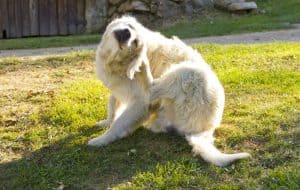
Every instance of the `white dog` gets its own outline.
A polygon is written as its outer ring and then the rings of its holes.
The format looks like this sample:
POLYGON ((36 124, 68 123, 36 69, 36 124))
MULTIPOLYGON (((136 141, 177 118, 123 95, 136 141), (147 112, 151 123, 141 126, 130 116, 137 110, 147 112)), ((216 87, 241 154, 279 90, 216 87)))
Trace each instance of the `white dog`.
POLYGON ((124 18, 114 20, 107 27, 102 40, 97 49, 96 54, 96 69, 98 77, 107 88, 111 90, 112 94, 109 99, 108 106, 108 115, 107 119, 99 122, 98 125, 101 126, 106 125, 111 127, 106 133, 99 137, 93 139, 88 142, 88 145, 95 146, 101 146, 125 136, 143 123, 144 120, 148 118, 149 96, 149 88, 153 80, 147 56, 147 44, 145 44, 143 37, 144 34, 140 31, 141 26, 132 17, 122 17, 124 18), (138 73, 134 76, 137 71, 138 73))
MULTIPOLYGON (((215 74, 207 64, 199 62, 191 62, 187 61, 176 65, 172 65, 171 67, 161 78, 154 80, 150 95, 150 100, 160 99, 162 101, 161 106, 167 121, 181 134, 185 135, 190 144, 193 148, 194 153, 199 154, 205 160, 219 166, 225 166, 235 160, 251 156, 247 153, 229 154, 221 153, 213 144, 214 140, 213 135, 215 129, 220 126, 224 105, 224 91, 222 86, 215 74)), ((161 126, 166 128, 167 125, 161 126)))
POLYGON ((173 126, 182 134, 186 135, 187 139, 193 147, 194 152, 202 156, 207 161, 220 166, 224 166, 237 159, 248 157, 249 153, 229 154, 223 154, 216 149, 213 144, 213 132, 220 124, 222 116, 224 104, 224 91, 218 79, 202 58, 200 54, 176 38, 169 39, 156 32, 151 31, 143 26, 131 17, 122 17, 111 22, 107 27, 102 40, 98 47, 96 54, 96 58, 97 72, 98 76, 105 86, 110 89, 112 93, 108 103, 108 115, 107 119, 97 124, 110 126, 109 130, 103 135, 89 141, 88 145, 95 146, 102 146, 117 139, 124 137, 135 129, 148 119, 150 129, 157 132, 166 131, 166 126, 173 126), (148 108, 157 106, 150 106, 150 86, 151 88, 151 99, 153 105, 160 105, 160 109, 153 112, 151 119, 149 119, 150 112, 148 108), (157 79, 151 87, 152 76, 157 79))

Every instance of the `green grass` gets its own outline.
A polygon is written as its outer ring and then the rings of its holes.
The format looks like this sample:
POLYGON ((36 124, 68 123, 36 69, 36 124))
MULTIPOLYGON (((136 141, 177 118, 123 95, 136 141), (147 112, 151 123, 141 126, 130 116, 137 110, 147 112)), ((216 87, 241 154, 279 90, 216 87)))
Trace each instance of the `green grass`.
MULTIPOLYGON (((88 140, 104 132, 106 128, 98 128, 94 126, 95 122, 104 118, 106 111, 105 105, 107 101, 108 92, 95 78, 94 73, 90 73, 85 79, 74 79, 70 82, 58 85, 53 96, 49 97, 45 94, 40 94, 24 100, 38 109, 30 114, 10 123, 8 115, 1 114, 0 120, 6 125, 0 128, 0 181, 3 189, 52 189, 63 185, 67 189, 105 189, 109 187, 117 189, 299 189, 300 173, 299 151, 300 137, 300 97, 300 43, 271 43, 269 44, 243 45, 227 45, 199 44, 194 46, 211 65, 218 75, 224 86, 226 94, 226 103, 222 125, 215 133, 217 146, 225 152, 235 152, 244 151, 252 153, 252 158, 248 160, 243 160, 225 168, 216 167, 205 162, 201 159, 192 155, 191 148, 183 138, 172 134, 154 134, 142 128, 126 138, 120 140, 101 148, 89 148, 86 144, 88 140), (14 159, 16 154, 20 155, 18 159, 14 159)), ((49 57, 30 61, 32 65, 50 60, 57 63, 65 56, 74 64, 62 64, 51 69, 63 67, 74 67, 80 60, 76 54, 69 54, 58 57, 49 57)), ((2 69, 6 75, 28 67, 19 67, 9 71, 9 62, 2 69)), ((10 102, 16 108, 12 115, 22 115, 23 109, 18 103, 10 102)), ((83 56, 84 61, 92 62, 93 52, 85 52, 83 56)), ((13 93, 20 98, 22 93, 16 89, 13 93)), ((0 96, 0 106, 5 105, 4 97, 0 96)), ((22 65, 25 60, 16 58, 22 65)))
POLYGON ((166 34, 168 36, 176 35, 182 38, 189 38, 203 36, 221 35, 230 34, 253 32, 261 31, 274 30, 293 27, 287 23, 300 23, 300 4, 298 0, 290 0, 286 1, 276 0, 258 0, 257 3, 259 10, 265 11, 265 13, 255 13, 247 15, 239 15, 224 13, 217 12, 213 10, 207 15, 202 18, 190 21, 182 21, 168 28, 162 29, 162 33, 166 34))
MULTIPOLYGON (((207 11, 201 15, 199 19, 187 20, 182 20, 169 26, 164 27, 159 31, 168 36, 178 36, 181 38, 188 38, 205 36, 209 36, 230 34, 251 32, 273 30, 293 27, 289 23, 300 23, 300 5, 299 0, 290 0, 286 1, 278 0, 257 0, 258 8, 266 13, 254 13, 243 15, 229 14, 231 13, 217 11, 213 9, 207 11)), ((46 37, 30 38, 16 39, 0 40, 0 50, 15 49, 42 48, 51 47, 74 46, 76 45, 93 44, 100 42, 100 34, 92 34, 90 35, 83 35, 59 37, 46 37)))
POLYGON ((31 37, 27 38, 11 39, 1 39, 0 42, 0 50, 21 49, 30 49, 41 48, 58 47, 77 46, 81 45, 94 44, 99 42, 102 35, 98 34, 85 34, 83 35, 72 35, 66 36, 44 37, 31 37))

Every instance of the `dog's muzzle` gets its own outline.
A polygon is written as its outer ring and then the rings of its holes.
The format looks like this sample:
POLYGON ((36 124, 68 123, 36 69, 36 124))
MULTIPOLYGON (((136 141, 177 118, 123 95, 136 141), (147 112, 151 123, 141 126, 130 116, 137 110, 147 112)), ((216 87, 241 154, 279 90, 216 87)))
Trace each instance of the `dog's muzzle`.
POLYGON ((122 29, 118 30, 115 30, 114 33, 115 37, 120 44, 122 44, 126 42, 130 39, 131 35, 130 31, 128 30, 130 29, 122 29))

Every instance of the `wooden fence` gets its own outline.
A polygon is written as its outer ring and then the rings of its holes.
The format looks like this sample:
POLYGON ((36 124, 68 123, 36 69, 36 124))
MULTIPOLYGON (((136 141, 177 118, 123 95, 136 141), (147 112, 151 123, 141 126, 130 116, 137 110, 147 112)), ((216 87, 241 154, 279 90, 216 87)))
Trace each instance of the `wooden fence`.
POLYGON ((84 32, 86 23, 85 18, 85 0, 0 0, 0 38, 13 38, 33 36, 47 36, 56 35, 79 34, 84 32))

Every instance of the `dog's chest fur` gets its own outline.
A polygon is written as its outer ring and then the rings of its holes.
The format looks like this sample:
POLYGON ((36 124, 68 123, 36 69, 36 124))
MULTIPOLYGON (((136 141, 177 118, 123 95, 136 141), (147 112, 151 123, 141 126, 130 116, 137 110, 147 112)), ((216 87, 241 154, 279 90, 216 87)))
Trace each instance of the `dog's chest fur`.
POLYGON ((138 55, 130 54, 126 56, 122 55, 118 55, 110 59, 107 57, 102 57, 100 53, 100 59, 104 61, 101 62, 100 70, 101 76, 99 76, 104 85, 111 90, 113 94, 114 94, 120 98, 120 100, 124 100, 130 97, 136 93, 141 93, 143 94, 148 91, 149 86, 144 78, 146 78, 145 73, 143 67, 141 68, 141 72, 138 72, 133 80, 130 80, 127 76, 127 71, 128 67, 132 60, 138 55))
POLYGON ((129 50, 118 51, 120 52, 114 54, 113 56, 111 53, 112 52, 107 50, 105 51, 100 51, 98 56, 100 57, 101 63, 103 66, 102 68, 107 75, 112 75, 113 78, 119 77, 121 78, 126 77, 126 73, 129 65, 132 61, 132 60, 138 56, 137 53, 137 52, 141 50, 138 49, 132 50, 127 49, 129 50))

